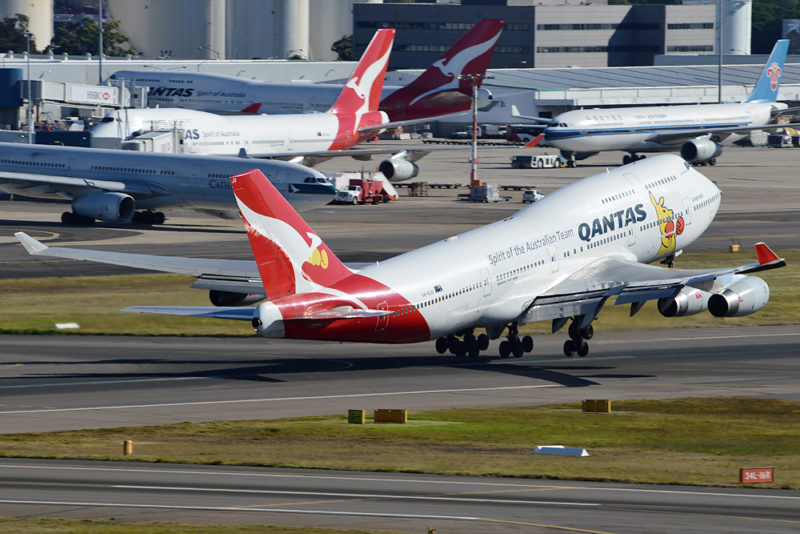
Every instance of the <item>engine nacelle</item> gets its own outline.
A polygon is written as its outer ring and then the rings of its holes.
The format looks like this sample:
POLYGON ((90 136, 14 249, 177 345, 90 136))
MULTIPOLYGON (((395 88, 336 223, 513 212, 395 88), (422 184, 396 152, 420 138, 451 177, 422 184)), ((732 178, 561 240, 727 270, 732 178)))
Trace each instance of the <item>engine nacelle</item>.
POLYGON ((686 286, 674 297, 659 299, 657 304, 659 312, 666 317, 671 317, 690 316, 705 311, 708 307, 708 302, 712 294, 705 291, 686 286))
POLYGON ((73 212, 78 215, 92 219, 99 219, 104 221, 117 222, 130 222, 135 212, 135 200, 130 196, 122 193, 110 192, 97 192, 88 194, 75 198, 72 203, 73 212))
POLYGON ((734 281, 719 293, 711 295, 707 306, 711 314, 717 317, 732 317, 748 315, 762 309, 767 303, 769 299, 769 287, 762 279, 751 276, 737 275, 734 281))
POLYGON ((402 157, 392 157, 381 162, 379 166, 379 170, 389 181, 396 182, 403 181, 417 176, 419 172, 419 167, 415 164, 402 157))
POLYGON ((262 294, 247 294, 216 290, 210 290, 209 297, 212 304, 219 307, 236 306, 244 306, 256 303, 266 298, 266 296, 262 294))
POLYGON ((712 139, 702 138, 700 139, 693 139, 685 142, 681 145, 680 152, 682 158, 691 163, 701 163, 717 157, 722 153, 722 146, 711 140, 712 139))

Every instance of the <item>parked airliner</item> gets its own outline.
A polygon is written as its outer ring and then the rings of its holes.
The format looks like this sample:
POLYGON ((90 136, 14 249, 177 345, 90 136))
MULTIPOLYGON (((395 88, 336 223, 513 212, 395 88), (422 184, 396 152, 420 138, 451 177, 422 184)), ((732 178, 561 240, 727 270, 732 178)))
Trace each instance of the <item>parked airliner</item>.
POLYGON ((283 196, 297 209, 307 209, 324 205, 335 197, 336 190, 323 174, 304 166, 289 162, 223 157, 199 157, 188 155, 156 154, 127 151, 9 143, 0 143, 0 188, 11 193, 37 198, 70 199, 73 209, 62 214, 62 222, 66 224, 88 224, 97 219, 110 222, 164 223, 165 216, 159 209, 183 206, 205 213, 229 218, 239 216, 229 181, 230 174, 257 168, 271 179, 283 196))
MULTIPOLYGON (((202 73, 122 70, 111 75, 109 80, 149 87, 148 103, 154 107, 176 107, 215 112, 258 112, 272 114, 300 113, 329 110, 343 87, 337 84, 273 83, 245 80, 236 77, 202 73)), ((482 19, 425 71, 407 86, 384 86, 379 109, 387 113, 391 121, 403 121, 470 110, 471 101, 471 80, 458 78, 462 74, 483 75, 487 69, 504 24, 501 19, 482 19)), ((481 108, 491 102, 491 92, 480 88, 478 97, 481 108)), ((476 83, 480 87, 481 78, 476 83)))
POLYGON ((619 305, 630 304, 633 315, 649 300, 658 300, 658 309, 666 316, 690 315, 706 310, 719 317, 745 315, 765 307, 770 290, 762 279, 744 274, 786 265, 764 243, 756 244, 757 263, 706 270, 664 269, 647 263, 672 258, 707 230, 721 202, 720 190, 685 161, 674 155, 661 155, 584 179, 562 188, 505 219, 357 270, 347 267, 256 169, 230 178, 256 262, 161 257, 48 247, 22 233, 15 234, 31 254, 97 261, 193 275, 207 288, 236 289, 244 302, 247 293, 263 293, 270 299, 253 307, 223 307, 135 306, 126 311, 249 320, 261 337, 390 343, 411 343, 435 339, 437 352, 476 356, 507 331, 499 347, 500 355, 520 357, 534 348, 531 336, 520 337, 518 328, 528 322, 551 320, 554 333, 571 320, 564 355, 588 355, 593 320, 610 297, 619 305))
MULTIPOLYGON (((559 148, 564 156, 582 159, 602 151, 617 150, 628 152, 623 158, 623 164, 642 158, 638 153, 649 152, 679 151, 683 158, 692 163, 707 163, 714 165, 722 150, 718 142, 734 132, 782 128, 782 125, 770 124, 776 115, 787 108, 786 104, 776 102, 789 42, 788 40, 778 40, 753 90, 743 102, 736 103, 584 109, 565 112, 551 120, 544 130, 540 145, 559 148)), ((537 117, 521 117, 539 120, 537 117)))

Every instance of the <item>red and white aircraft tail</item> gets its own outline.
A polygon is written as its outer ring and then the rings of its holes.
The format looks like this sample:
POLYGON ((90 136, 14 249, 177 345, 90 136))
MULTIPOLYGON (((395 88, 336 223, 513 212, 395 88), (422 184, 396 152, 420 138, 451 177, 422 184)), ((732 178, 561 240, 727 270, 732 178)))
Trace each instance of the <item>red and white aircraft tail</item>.
POLYGON ((343 149, 353 145, 359 137, 359 130, 388 122, 388 115, 378 110, 389 58, 395 34, 395 29, 381 29, 376 32, 342 91, 329 111, 339 118, 339 129, 334 143, 329 150, 343 149))
MULTIPOLYGON (((483 76, 488 68, 496 44, 505 22, 500 19, 484 19, 479 22, 413 82, 387 96, 381 103, 381 109, 387 112, 393 120, 427 117, 469 110, 471 103, 472 81, 467 79, 459 79, 459 75, 465 74, 483 76)), ((480 87, 481 80, 479 77, 476 83, 480 87)))
POLYGON ((261 172, 255 169, 231 178, 232 186, 267 296, 272 300, 290 295, 312 291, 318 286, 327 287, 352 274, 291 206, 261 172))

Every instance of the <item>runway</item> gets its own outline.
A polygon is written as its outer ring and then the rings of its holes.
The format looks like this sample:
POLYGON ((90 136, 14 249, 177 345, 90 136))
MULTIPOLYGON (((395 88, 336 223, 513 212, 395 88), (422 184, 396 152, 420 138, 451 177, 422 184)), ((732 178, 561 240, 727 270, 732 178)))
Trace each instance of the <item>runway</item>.
POLYGON ((431 342, 406 346, 391 346, 235 338, 182 338, 50 336, 4 336, 0 375, 0 427, 3 433, 146 425, 176 422, 288 417, 345 412, 349 409, 400 408, 415 410, 455 407, 493 407, 582 401, 585 397, 614 399, 736 395, 800 399, 800 332, 795 326, 773 327, 674 330, 616 333, 596 332, 590 357, 568 359, 560 355, 564 335, 536 336, 535 354, 518 360, 489 357, 474 361, 436 355, 431 342))
POLYGON ((27 517, 49 516, 106 519, 113 516, 117 521, 178 521, 188 523, 254 523, 371 529, 418 533, 431 526, 441 533, 486 533, 511 532, 546 533, 563 531, 598 534, 744 532, 792 533, 800 527, 800 491, 788 491, 609 484, 580 482, 416 475, 178 465, 141 465, 137 464, 3 459, 0 463, 0 503, 6 516, 27 517))

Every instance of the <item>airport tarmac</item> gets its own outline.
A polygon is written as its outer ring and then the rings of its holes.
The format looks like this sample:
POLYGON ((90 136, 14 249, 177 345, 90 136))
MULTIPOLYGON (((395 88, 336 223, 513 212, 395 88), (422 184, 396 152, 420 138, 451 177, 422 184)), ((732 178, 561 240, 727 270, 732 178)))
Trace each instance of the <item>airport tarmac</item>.
POLYGON ((0 503, 6 516, 17 517, 49 516, 106 519, 112 517, 119 521, 177 521, 188 523, 278 524, 396 531, 417 534, 434 527, 438 533, 549 533, 562 531, 597 534, 682 533, 795 533, 800 523, 800 491, 661 486, 387 473, 365 473, 241 467, 3 459, 0 463, 0 503))

